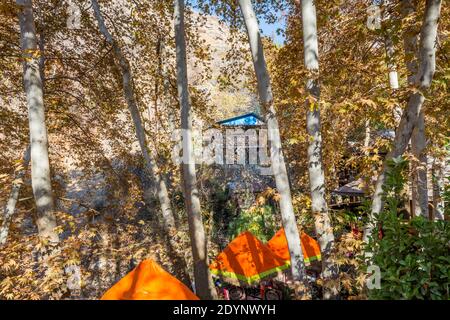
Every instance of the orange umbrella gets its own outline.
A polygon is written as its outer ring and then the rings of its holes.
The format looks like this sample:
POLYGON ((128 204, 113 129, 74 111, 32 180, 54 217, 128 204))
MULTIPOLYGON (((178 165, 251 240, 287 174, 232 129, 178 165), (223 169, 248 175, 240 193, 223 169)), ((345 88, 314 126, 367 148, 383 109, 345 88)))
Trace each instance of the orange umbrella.
POLYGON ((101 300, 200 300, 197 296, 182 283, 164 270, 161 266, 151 259, 148 259, 143 261, 134 269, 126 275, 113 286, 102 296, 101 300))
POLYGON ((277 272, 288 268, 289 266, 284 260, 277 256, 263 243, 249 232, 247 231, 241 234, 232 241, 218 256, 210 265, 210 269, 213 274, 223 276, 232 280, 238 280, 250 284, 277 272))
MULTIPOLYGON (((301 232, 301 245, 305 264, 309 265, 313 261, 317 260, 321 260, 321 254, 320 247, 316 240, 311 237, 305 233, 301 232)), ((272 238, 267 244, 267 245, 274 253, 285 261, 290 261, 290 256, 286 238, 284 228, 281 228, 272 238)))

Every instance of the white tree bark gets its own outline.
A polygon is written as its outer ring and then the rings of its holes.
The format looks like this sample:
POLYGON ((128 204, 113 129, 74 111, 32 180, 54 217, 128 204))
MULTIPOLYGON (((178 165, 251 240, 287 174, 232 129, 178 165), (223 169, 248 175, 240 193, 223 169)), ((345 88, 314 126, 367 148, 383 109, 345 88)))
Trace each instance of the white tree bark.
MULTIPOLYGON (((411 166, 411 180, 412 184, 411 193, 413 216, 422 216, 428 219, 428 199, 427 176, 427 157, 426 152, 425 119, 422 109, 419 114, 418 121, 413 130, 411 138, 411 149, 412 153, 415 158, 411 166)), ((408 73, 408 85, 415 86, 415 75, 418 69, 417 52, 418 33, 413 30, 406 29, 403 39, 405 55, 405 62, 408 73)), ((404 19, 411 15, 416 11, 416 6, 412 0, 404 0, 402 3, 402 13, 404 19)))
POLYGON ((19 169, 16 174, 14 180, 12 184, 12 189, 4 210, 3 220, 0 229, 0 247, 6 243, 9 231, 9 226, 13 215, 15 211, 16 206, 18 199, 21 186, 23 183, 23 178, 25 175, 29 165, 30 159, 30 147, 28 146, 25 151, 22 158, 22 162, 19 169))
POLYGON ((43 98, 43 86, 40 71, 40 52, 37 46, 36 32, 33 14, 32 0, 17 0, 16 2, 20 9, 19 13, 19 17, 21 40, 21 46, 23 57, 23 72, 24 86, 28 109, 30 136, 31 160, 31 173, 33 194, 35 199, 37 214, 37 226, 40 237, 54 243, 59 242, 59 238, 54 229, 56 226, 56 219, 53 212, 54 205, 51 184, 47 132, 45 121, 45 112, 43 98))
POLYGON ((291 269, 294 280, 305 281, 305 272, 299 234, 294 212, 286 167, 284 160, 278 123, 276 117, 273 101, 270 79, 265 61, 258 23, 252 5, 251 0, 239 0, 239 4, 242 11, 247 31, 258 87, 259 98, 261 103, 268 129, 268 140, 271 146, 271 156, 272 168, 275 178, 276 186, 281 198, 280 203, 283 227, 284 227, 291 259, 291 269))
POLYGON ((197 186, 192 131, 192 115, 188 87, 185 34, 184 17, 184 0, 174 0, 174 22, 175 32, 176 54, 177 85, 178 95, 181 111, 181 123, 183 134, 182 140, 183 160, 182 168, 183 182, 183 188, 185 203, 188 219, 194 266, 195 291, 198 296, 203 299, 213 299, 217 296, 209 270, 207 251, 207 241, 202 220, 199 193, 197 186))
POLYGON ((421 91, 416 91, 410 95, 409 100, 401 118, 400 123, 397 129, 392 149, 387 155, 381 172, 377 180, 375 191, 372 200, 372 208, 369 217, 369 221, 365 227, 364 234, 364 240, 367 242, 375 226, 378 215, 381 211, 383 206, 383 186, 385 182, 387 165, 387 161, 404 153, 412 134, 413 129, 417 122, 425 99, 422 92, 427 90, 430 86, 435 70, 435 53, 436 49, 435 45, 437 33, 438 22, 440 14, 441 0, 427 0, 421 32, 419 51, 419 63, 417 72, 415 76, 415 84, 421 91))
POLYGON ((445 168, 446 164, 445 159, 442 161, 438 159, 434 159, 432 169, 433 194, 433 218, 436 220, 445 220, 444 213, 444 202, 442 196, 444 189, 445 181, 444 183, 445 175, 445 168))
POLYGON ((171 208, 171 204, 166 185, 160 174, 154 155, 149 151, 142 121, 136 99, 131 69, 128 61, 125 57, 119 45, 107 28, 105 23, 97 0, 92 0, 92 4, 95 17, 99 26, 100 31, 106 39, 107 42, 113 47, 113 51, 122 73, 122 84, 124 92, 124 96, 133 120, 136 134, 144 160, 145 166, 148 173, 151 174, 156 184, 158 198, 160 203, 163 219, 164 226, 168 229, 175 226, 174 216, 171 208))
MULTIPOLYGON (((428 218, 428 202, 427 177, 427 157, 425 151, 426 144, 425 129, 425 122, 422 110, 419 115, 417 126, 414 127, 411 139, 411 149, 415 158, 411 167, 411 196, 412 200, 413 216, 422 216, 428 218)), ((404 38, 404 45, 407 69, 409 74, 408 77, 408 85, 414 85, 414 75, 417 70, 416 49, 418 35, 411 30, 406 30, 404 38)), ((395 51, 391 35, 390 30, 386 30, 385 35, 385 46, 388 70, 389 72, 389 81, 391 89, 398 89, 399 87, 395 61, 395 51)), ((410 0, 402 1, 402 12, 404 19, 416 11, 414 3, 410 0)), ((395 109, 395 113, 397 123, 399 122, 401 114, 401 110, 398 105, 395 109)))
POLYGON ((320 97, 320 87, 318 79, 319 69, 318 37, 317 32, 316 9, 314 0, 301 0, 304 52, 304 60, 305 66, 309 73, 309 79, 307 79, 306 87, 310 96, 306 99, 307 117, 307 131, 310 136, 308 150, 308 167, 310 183, 311 200, 312 202, 311 206, 312 212, 315 218, 315 227, 318 235, 322 256, 322 277, 325 282, 324 291, 323 295, 324 299, 334 299, 339 293, 339 270, 336 264, 333 260, 333 256, 335 241, 325 197, 325 180, 322 157, 322 143, 320 113, 319 101, 320 97))

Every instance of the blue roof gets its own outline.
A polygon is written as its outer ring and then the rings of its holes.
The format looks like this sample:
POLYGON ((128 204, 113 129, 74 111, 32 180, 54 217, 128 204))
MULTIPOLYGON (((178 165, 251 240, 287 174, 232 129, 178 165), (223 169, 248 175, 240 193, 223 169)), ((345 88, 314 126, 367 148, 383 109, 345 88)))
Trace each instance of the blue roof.
POLYGON ((263 119, 258 115, 254 113, 249 113, 243 115, 223 120, 218 122, 218 124, 229 126, 254 126, 263 125, 264 123, 263 119))

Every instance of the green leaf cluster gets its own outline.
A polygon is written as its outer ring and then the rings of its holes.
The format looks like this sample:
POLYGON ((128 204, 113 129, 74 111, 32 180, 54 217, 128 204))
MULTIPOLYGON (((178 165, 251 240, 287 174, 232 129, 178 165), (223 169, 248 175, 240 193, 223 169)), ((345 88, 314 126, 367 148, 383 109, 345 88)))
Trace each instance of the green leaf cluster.
POLYGON ((264 242, 265 242, 271 239, 277 230, 277 226, 274 213, 273 207, 269 205, 254 207, 246 210, 242 210, 240 214, 230 223, 228 230, 230 240, 237 236, 241 233, 245 231, 249 231, 250 232, 259 239, 264 242))
POLYGON ((410 220, 404 220, 398 213, 398 209, 401 199, 401 191, 405 182, 403 171, 407 167, 407 162, 399 158, 390 162, 385 185, 386 196, 384 209, 380 214, 378 221, 380 226, 374 230, 366 249, 372 253, 371 257, 366 258, 366 262, 378 266, 381 272, 381 288, 369 290, 368 297, 372 299, 410 299, 449 300, 450 267, 450 227, 448 221, 431 221, 421 217, 417 217, 410 220))

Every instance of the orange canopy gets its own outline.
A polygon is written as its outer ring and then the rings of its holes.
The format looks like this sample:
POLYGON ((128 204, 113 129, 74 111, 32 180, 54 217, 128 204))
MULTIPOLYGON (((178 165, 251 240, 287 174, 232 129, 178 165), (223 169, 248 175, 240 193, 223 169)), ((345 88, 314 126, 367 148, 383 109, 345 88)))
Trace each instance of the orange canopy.
POLYGON ((148 259, 143 261, 134 269, 120 280, 113 286, 102 296, 101 300, 200 300, 197 296, 182 283, 164 270, 161 266, 151 259, 148 259))
POLYGON ((235 279, 250 284, 274 273, 288 268, 290 266, 283 259, 277 256, 263 243, 249 232, 247 231, 241 234, 232 241, 218 256, 210 265, 210 269, 213 274, 220 275, 231 279, 235 279))
MULTIPOLYGON (((316 240, 311 237, 305 233, 301 232, 301 245, 305 263, 307 266, 311 262, 315 260, 321 260, 321 254, 320 247, 316 240)), ((284 228, 281 228, 272 238, 267 244, 267 245, 274 253, 285 261, 290 261, 290 256, 286 238, 284 228)))

